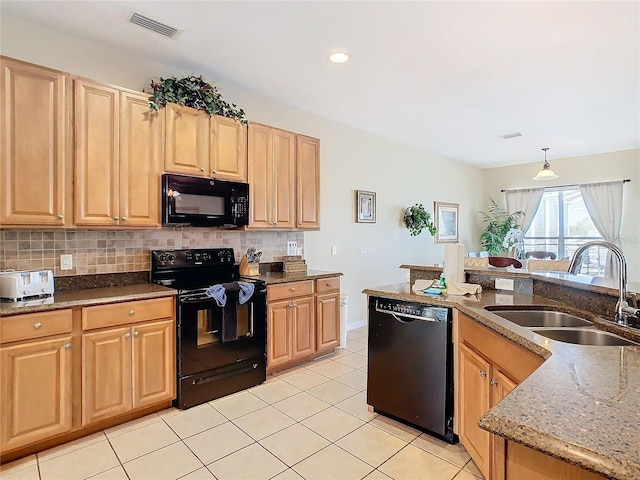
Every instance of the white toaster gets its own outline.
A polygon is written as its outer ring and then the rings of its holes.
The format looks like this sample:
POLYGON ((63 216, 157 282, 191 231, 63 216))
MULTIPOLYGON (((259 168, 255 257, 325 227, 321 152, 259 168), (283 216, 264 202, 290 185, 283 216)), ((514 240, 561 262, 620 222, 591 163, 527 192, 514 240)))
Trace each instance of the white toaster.
POLYGON ((49 295, 53 295, 54 291, 54 278, 51 270, 43 270, 41 271, 14 271, 0 272, 0 297, 16 301, 29 297, 49 295))

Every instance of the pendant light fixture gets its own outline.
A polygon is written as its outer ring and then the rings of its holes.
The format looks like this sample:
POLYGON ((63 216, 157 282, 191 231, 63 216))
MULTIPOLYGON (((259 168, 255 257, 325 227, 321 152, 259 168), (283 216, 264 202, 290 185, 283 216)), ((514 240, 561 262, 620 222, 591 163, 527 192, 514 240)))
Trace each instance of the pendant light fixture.
POLYGON ((550 165, 547 159, 547 150, 549 150, 549 146, 541 149, 545 152, 544 164, 542 169, 532 180, 552 180, 560 177, 552 170, 550 165))

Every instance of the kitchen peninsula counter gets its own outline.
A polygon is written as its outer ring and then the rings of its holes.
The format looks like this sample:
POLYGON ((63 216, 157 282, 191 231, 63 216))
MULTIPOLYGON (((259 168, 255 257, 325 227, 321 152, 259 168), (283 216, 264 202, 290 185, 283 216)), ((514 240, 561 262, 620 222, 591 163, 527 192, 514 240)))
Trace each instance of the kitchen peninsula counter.
MULTIPOLYGON (((604 347, 575 345, 547 339, 496 315, 483 307, 494 305, 517 305, 526 308, 548 306, 592 320, 598 326, 616 330, 614 325, 601 319, 596 315, 538 295, 486 290, 475 296, 436 296, 413 293, 409 282, 366 289, 364 294, 455 308, 484 326, 547 360, 507 397, 482 417, 479 424, 483 429, 547 454, 609 477, 624 479, 640 479, 640 439, 636 427, 640 422, 640 347, 604 347)), ((625 331, 627 337, 640 342, 640 333, 625 331)))
POLYGON ((75 307, 83 307, 93 305, 158 298, 177 295, 177 291, 173 289, 149 283, 97 288, 89 288, 70 291, 64 291, 56 292, 53 297, 22 302, 0 302, 0 313, 2 317, 27 313, 42 312, 75 307))
POLYGON ((276 272, 269 272, 256 276, 249 277, 247 278, 257 279, 265 281, 268 285, 291 282, 298 281, 311 280, 334 277, 344 275, 339 272, 332 272, 316 270, 309 270, 305 272, 284 272, 280 271, 276 272))

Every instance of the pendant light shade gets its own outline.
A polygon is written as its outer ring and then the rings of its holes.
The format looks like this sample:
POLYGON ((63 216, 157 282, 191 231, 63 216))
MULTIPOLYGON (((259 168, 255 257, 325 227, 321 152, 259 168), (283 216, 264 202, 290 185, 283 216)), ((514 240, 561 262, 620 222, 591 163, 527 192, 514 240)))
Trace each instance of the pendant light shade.
POLYGON ((550 147, 542 148, 545 153, 544 165, 542 169, 532 180, 542 180, 540 181, 548 180, 552 180, 560 177, 552 170, 550 165, 546 157, 547 151, 550 147))

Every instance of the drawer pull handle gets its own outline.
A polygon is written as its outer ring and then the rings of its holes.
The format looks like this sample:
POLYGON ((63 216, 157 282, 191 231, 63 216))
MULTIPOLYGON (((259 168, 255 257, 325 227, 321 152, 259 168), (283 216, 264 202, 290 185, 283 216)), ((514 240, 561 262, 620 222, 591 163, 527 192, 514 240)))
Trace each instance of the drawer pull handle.
POLYGON ((127 332, 129 333, 127 333, 123 336, 128 339, 129 338, 131 337, 131 333, 127 332))
POLYGON ((481 377, 484 377, 482 378, 486 377, 487 373, 487 372, 480 370, 480 372, 479 372, 481 377))
POLYGON ((290 291, 294 291, 297 289, 295 287, 291 287, 290 290, 290 291))
POLYGON ((140 334, 140 332, 138 331, 136 331, 132 334, 136 337, 138 337, 140 334))
POLYGON ((34 324, 34 328, 36 329, 40 329, 43 325, 42 323, 38 322, 34 324))
POLYGON ((67 350, 71 348, 72 345, 69 343, 65 343, 63 347, 67 350))
POLYGON ((134 315, 135 314, 135 310, 131 310, 128 312, 130 316, 134 315))

